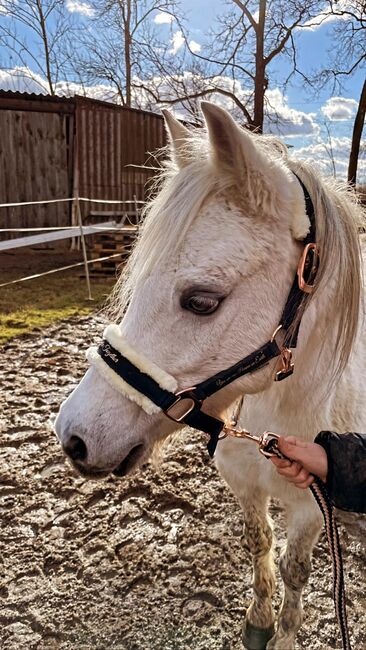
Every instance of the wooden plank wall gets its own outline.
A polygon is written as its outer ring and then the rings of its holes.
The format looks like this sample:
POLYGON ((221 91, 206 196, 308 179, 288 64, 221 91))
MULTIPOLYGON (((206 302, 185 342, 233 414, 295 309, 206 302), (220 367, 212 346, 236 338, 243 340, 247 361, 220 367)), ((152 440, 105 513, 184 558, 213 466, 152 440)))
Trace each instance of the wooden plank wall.
MULTIPOLYGON (((70 191, 69 173, 67 162, 67 139, 66 135, 69 124, 70 116, 64 114, 15 110, 0 110, 0 203, 31 201, 69 197, 70 191)), ((70 224, 70 206, 64 203, 41 206, 31 206, 8 208, 0 208, 0 223, 2 228, 21 227, 66 226, 70 224)), ((0 238, 19 237, 20 233, 6 234, 0 238)))
MULTIPOLYGON (((159 115, 78 97, 67 103, 60 100, 60 106, 50 106, 46 98, 39 98, 32 103, 23 97, 11 99, 15 106, 5 104, 0 113, 0 203, 30 201, 71 197, 73 193, 74 163, 79 167, 78 186, 79 196, 124 201, 145 200, 149 191, 149 180, 155 175, 155 171, 131 166, 156 166, 156 160, 150 154, 163 146, 166 141, 163 119, 159 115), (72 152, 74 144, 74 122, 76 134, 76 157, 72 152)), ((0 228, 16 228, 58 226, 68 226, 71 222, 71 204, 64 203, 35 206, 0 208, 0 228)), ((124 210, 120 205, 84 204, 82 208, 83 217, 89 215, 90 211, 106 212, 124 210)), ((27 233, 0 233, 0 239, 23 236, 27 233)))
MULTIPOLYGON (((165 134, 162 116, 141 111, 113 106, 98 105, 89 101, 84 102, 78 98, 76 110, 77 154, 79 185, 79 195, 84 197, 126 201, 131 200, 136 196, 137 200, 145 200, 148 190, 148 180, 155 175, 154 171, 133 167, 129 165, 156 165, 156 161, 148 155, 165 144, 165 134)), ((83 216, 88 215, 89 210, 98 211, 122 210, 121 206, 94 204, 92 206, 83 204, 83 216)))

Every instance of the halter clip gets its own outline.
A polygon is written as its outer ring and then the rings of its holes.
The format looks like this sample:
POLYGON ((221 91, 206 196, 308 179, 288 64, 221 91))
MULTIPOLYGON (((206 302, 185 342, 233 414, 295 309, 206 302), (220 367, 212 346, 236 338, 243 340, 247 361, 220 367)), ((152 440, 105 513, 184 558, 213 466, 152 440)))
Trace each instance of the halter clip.
POLYGON ((229 424, 225 425, 219 439, 223 439, 227 437, 231 437, 250 440, 254 442, 258 445, 260 453, 267 458, 274 456, 285 458, 278 449, 278 441, 280 437, 279 435, 272 432, 266 431, 260 436, 251 433, 244 429, 235 428, 232 422, 229 424))

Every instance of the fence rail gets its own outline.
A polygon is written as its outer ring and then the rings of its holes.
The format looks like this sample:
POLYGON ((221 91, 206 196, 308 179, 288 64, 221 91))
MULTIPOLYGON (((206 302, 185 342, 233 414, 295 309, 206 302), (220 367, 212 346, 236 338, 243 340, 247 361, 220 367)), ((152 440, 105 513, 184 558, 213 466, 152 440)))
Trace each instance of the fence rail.
POLYGON ((85 240, 85 236, 102 232, 108 232, 112 231, 126 233, 136 232, 138 228, 137 224, 126 225, 131 210, 123 211, 121 222, 111 221, 85 226, 82 221, 80 202, 85 202, 102 204, 135 205, 135 213, 138 217, 139 209, 145 202, 136 199, 123 201, 106 199, 92 199, 84 197, 75 197, 47 200, 0 204, 0 208, 16 207, 63 202, 72 202, 72 222, 78 225, 69 226, 26 228, 1 228, 0 232, 39 232, 39 234, 4 240, 0 242, 0 252, 31 245, 70 238, 80 238, 83 257, 84 261, 24 277, 0 284, 0 288, 7 286, 84 265, 88 295, 88 299, 92 300, 89 270, 89 264, 103 261, 122 256, 122 252, 88 261, 85 240))

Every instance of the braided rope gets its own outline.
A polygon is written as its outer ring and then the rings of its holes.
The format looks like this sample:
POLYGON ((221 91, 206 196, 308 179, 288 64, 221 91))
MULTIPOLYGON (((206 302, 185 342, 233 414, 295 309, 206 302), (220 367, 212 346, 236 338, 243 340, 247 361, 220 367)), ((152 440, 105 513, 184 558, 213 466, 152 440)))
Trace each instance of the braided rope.
POLYGON ((333 507, 324 484, 318 477, 314 477, 314 481, 310 489, 318 504, 323 516, 332 561, 333 577, 333 596, 336 614, 342 638, 342 645, 344 650, 351 650, 351 647, 347 622, 346 602, 343 569, 342 555, 337 526, 334 515, 333 507))
MULTIPOLYGON (((342 644, 343 650, 352 650, 349 635, 347 620, 346 604, 342 554, 339 538, 338 530, 334 515, 334 509, 324 483, 316 476, 314 476, 314 482, 310 485, 310 489, 322 513, 332 562, 333 582, 333 597, 336 615, 342 639, 342 644)), ((277 445, 277 440, 272 439, 269 443, 268 450, 279 458, 283 459, 287 457, 282 454, 277 445)))

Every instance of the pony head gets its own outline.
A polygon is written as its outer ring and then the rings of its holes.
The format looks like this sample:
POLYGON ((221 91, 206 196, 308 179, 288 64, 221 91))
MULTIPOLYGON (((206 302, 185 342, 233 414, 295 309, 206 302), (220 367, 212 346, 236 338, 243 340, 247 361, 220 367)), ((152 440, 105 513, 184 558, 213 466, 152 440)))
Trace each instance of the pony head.
MULTIPOLYGON (((206 128, 191 132, 165 111, 165 116, 170 142, 170 154, 160 181, 159 191, 149 204, 139 238, 126 269, 115 290, 118 327, 115 332, 149 369, 157 368, 175 381, 178 390, 192 386, 236 362, 266 342, 276 328, 291 285, 309 226, 302 189, 287 160, 286 147, 262 136, 257 136, 242 128, 222 109, 206 101, 202 106, 206 128)), ((56 421, 56 431, 63 447, 79 471, 88 477, 101 477, 111 472, 123 476, 151 455, 154 445, 180 427, 159 412, 146 413, 131 395, 122 395, 113 381, 91 366, 78 386, 63 404, 56 421)), ((212 415, 222 415, 239 395, 257 393, 267 390, 273 380, 276 361, 257 372, 244 377, 210 397, 205 408, 212 415)))

